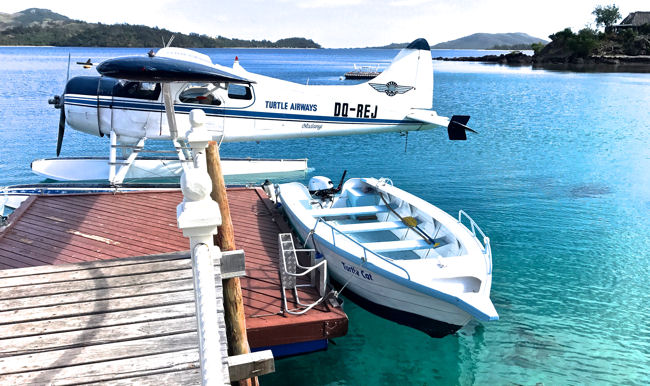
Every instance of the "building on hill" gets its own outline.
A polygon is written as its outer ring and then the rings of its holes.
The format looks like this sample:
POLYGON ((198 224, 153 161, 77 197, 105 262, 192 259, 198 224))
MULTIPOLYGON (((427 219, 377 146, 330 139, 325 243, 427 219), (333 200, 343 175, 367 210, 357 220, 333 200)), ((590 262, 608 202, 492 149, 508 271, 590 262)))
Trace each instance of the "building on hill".
POLYGON ((642 25, 646 24, 650 24, 650 12, 643 11, 631 12, 620 24, 611 26, 614 31, 618 31, 626 29, 633 29, 638 30, 642 25))

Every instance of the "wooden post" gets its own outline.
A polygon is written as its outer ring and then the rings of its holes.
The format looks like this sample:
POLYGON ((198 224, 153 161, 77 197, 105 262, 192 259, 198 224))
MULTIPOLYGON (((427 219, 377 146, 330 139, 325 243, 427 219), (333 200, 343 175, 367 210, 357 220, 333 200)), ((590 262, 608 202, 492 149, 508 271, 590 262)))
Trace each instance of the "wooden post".
MULTIPOLYGON (((216 141, 212 141, 208 144, 206 155, 208 173, 212 181, 211 198, 218 203, 221 213, 222 223, 214 237, 215 244, 219 246, 222 251, 230 251, 235 250, 234 231, 226 192, 226 188, 220 162, 218 147, 216 141)), ((241 287, 239 277, 223 280, 225 320, 227 329, 229 355, 233 356, 250 353, 250 349, 248 344, 244 311, 241 287)), ((258 385, 257 377, 240 381, 241 385, 258 385)))

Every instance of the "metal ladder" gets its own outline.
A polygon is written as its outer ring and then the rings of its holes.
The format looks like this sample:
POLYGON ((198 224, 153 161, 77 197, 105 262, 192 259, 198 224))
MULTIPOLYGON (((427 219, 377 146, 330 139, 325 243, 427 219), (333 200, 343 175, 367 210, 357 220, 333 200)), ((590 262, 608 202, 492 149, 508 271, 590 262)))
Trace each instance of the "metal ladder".
POLYGON ((326 298, 327 272, 327 261, 323 260, 317 264, 313 265, 315 258, 315 249, 296 249, 293 240, 291 233, 282 233, 278 235, 279 247, 279 267, 281 278, 283 306, 283 312, 296 315, 300 315, 305 313, 320 303, 326 298), (298 287, 313 287, 317 287, 320 298, 313 303, 307 304, 301 302, 298 293, 298 287), (309 252, 312 264, 311 268, 303 266, 298 262, 297 252, 309 252), (299 307, 295 309, 288 308, 286 293, 287 290, 292 290, 296 301, 299 307), (297 284, 297 278, 305 276, 310 273, 310 284, 297 284), (299 268, 301 273, 296 273, 299 268))

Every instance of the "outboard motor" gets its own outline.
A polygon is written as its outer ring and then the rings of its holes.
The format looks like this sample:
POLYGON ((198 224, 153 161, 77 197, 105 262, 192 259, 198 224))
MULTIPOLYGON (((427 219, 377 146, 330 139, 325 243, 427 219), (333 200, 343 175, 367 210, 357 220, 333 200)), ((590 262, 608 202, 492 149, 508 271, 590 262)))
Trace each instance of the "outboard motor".
POLYGON ((323 176, 315 176, 310 179, 308 185, 308 189, 311 194, 317 197, 328 198, 339 192, 341 190, 347 171, 346 169, 343 174, 340 182, 338 187, 334 188, 332 181, 328 178, 323 176))
POLYGON ((308 188, 311 194, 314 194, 319 191, 329 190, 333 188, 334 186, 332 182, 329 178, 322 176, 315 176, 310 179, 308 184, 308 188))

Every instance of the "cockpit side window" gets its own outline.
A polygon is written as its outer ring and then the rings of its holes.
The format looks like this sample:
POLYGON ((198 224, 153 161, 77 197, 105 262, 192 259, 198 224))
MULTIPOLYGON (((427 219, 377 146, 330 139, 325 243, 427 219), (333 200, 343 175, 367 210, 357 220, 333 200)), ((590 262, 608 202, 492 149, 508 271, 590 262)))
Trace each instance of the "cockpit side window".
POLYGON ((113 96, 118 97, 132 98, 137 99, 156 100, 160 97, 161 87, 159 83, 147 82, 136 82, 119 80, 113 88, 113 96))
POLYGON ((214 94, 219 87, 220 86, 210 83, 189 83, 183 88, 178 97, 181 103, 185 103, 204 104, 217 106, 221 105, 221 100, 214 94))
POLYGON ((252 98, 252 94, 251 89, 249 85, 235 84, 232 83, 228 85, 228 97, 232 99, 251 100, 252 98))

